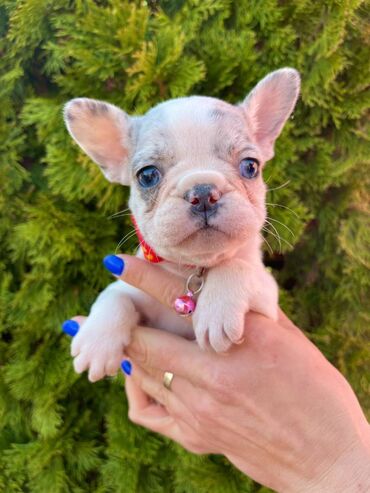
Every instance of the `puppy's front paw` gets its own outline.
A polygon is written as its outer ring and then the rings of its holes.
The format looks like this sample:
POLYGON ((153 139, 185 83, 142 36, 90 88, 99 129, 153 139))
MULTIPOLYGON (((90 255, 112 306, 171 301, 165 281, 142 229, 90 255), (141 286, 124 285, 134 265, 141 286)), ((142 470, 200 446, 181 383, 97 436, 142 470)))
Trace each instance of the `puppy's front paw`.
POLYGON ((88 378, 92 383, 108 375, 112 376, 116 374, 122 360, 124 348, 129 343, 132 326, 126 323, 121 324, 116 320, 111 322, 107 321, 103 322, 101 318, 91 314, 73 339, 71 347, 71 354, 74 358, 74 369, 78 374, 88 369, 88 378))
POLYGON ((193 318, 196 338, 201 348, 205 348, 209 344, 216 352, 224 352, 228 350, 233 343, 238 344, 243 340, 244 332, 244 317, 249 308, 247 301, 245 299, 239 303, 235 300, 225 297, 217 301, 217 297, 211 293, 203 292, 199 299, 193 318))

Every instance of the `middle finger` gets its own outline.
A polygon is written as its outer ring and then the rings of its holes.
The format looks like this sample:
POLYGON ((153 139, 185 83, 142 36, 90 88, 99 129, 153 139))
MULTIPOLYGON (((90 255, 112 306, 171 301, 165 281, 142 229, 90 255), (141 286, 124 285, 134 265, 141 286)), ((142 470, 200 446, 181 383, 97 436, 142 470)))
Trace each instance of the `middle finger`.
POLYGON ((199 421, 202 417, 213 409, 214 402, 208 393, 195 386, 187 380, 175 374, 171 383, 170 389, 165 388, 163 382, 164 372, 156 368, 146 366, 143 368, 136 364, 133 359, 134 368, 132 375, 136 372, 134 377, 136 382, 144 392, 166 407, 173 416, 184 422, 193 429, 200 430, 199 421))

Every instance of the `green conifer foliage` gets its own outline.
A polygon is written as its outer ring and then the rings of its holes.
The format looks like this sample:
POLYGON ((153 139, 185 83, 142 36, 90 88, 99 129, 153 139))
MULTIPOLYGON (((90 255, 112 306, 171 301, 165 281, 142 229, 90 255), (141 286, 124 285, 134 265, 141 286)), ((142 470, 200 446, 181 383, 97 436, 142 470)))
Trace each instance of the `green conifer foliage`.
MULTIPOLYGON (((73 372, 69 350, 70 340, 60 332, 60 323, 74 314, 87 312, 96 295, 111 279, 101 265, 102 257, 113 250, 131 227, 127 216, 109 217, 126 208, 127 189, 107 182, 93 164, 72 143, 63 125, 61 108, 69 98, 81 96, 105 99, 137 115, 164 99, 191 94, 215 96, 234 103, 240 101, 259 79, 271 70, 286 66, 296 67, 302 74, 302 94, 294 114, 278 141, 275 158, 267 166, 269 224, 266 231, 265 258, 279 282, 283 307, 350 381, 367 413, 370 409, 368 302, 370 289, 369 225, 369 129, 366 111, 369 107, 369 47, 367 6, 364 0, 285 0, 172 0, 154 1, 134 0, 1 0, 0 5, 0 467, 0 491, 8 493, 235 493, 268 492, 235 470, 223 457, 196 457, 172 443, 129 422, 121 375, 92 385, 73 372)), ((135 251, 135 240, 124 244, 124 251, 135 251)))

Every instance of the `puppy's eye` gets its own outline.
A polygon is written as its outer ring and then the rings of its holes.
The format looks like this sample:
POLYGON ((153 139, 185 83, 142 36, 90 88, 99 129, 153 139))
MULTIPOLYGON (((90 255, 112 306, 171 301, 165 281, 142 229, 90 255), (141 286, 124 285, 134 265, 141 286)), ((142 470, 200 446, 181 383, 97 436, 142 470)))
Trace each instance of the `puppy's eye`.
POLYGON ((240 172, 241 175, 246 178, 249 179, 255 178, 258 174, 260 165, 258 160, 254 158, 247 158, 242 160, 239 166, 240 172))
POLYGON ((157 185, 159 182, 161 178, 161 174, 159 170, 155 166, 151 165, 141 169, 137 174, 137 178, 139 183, 141 187, 146 188, 151 188, 157 185))

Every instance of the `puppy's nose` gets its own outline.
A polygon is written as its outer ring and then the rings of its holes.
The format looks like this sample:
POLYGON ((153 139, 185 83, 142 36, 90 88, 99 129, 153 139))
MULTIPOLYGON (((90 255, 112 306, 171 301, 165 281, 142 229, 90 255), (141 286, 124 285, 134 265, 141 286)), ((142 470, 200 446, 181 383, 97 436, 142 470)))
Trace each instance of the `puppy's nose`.
POLYGON ((218 207, 218 202, 221 197, 221 193, 216 186, 209 184, 202 184, 198 185, 195 185, 192 189, 185 193, 184 197, 191 205, 191 211, 195 214, 200 215, 204 215, 207 217, 215 213, 218 207))

